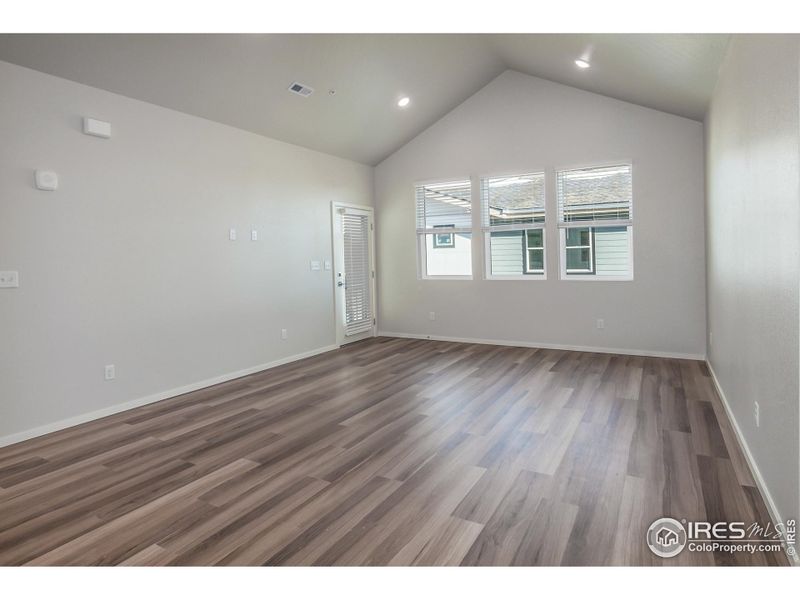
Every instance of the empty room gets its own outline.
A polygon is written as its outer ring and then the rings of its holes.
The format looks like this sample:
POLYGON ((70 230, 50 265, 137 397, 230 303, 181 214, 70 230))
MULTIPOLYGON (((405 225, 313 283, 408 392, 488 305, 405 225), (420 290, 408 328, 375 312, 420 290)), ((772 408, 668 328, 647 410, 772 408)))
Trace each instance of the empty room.
POLYGON ((651 566, 795 566, 797 518, 800 513, 800 260, 800 36, 786 33, 6 33, 0 43, 0 566, 19 566, 651 566))

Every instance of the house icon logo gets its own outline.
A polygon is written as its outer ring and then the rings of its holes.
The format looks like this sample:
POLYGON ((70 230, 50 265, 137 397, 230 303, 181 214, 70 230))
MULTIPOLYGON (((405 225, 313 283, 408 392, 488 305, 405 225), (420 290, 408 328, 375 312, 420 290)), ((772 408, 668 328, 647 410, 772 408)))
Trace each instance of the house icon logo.
POLYGON ((656 555, 663 558, 670 558, 679 554, 685 547, 687 540, 687 534, 683 524, 676 520, 671 518, 666 517, 658 519, 652 523, 647 532, 646 539, 648 545, 651 551, 656 555))

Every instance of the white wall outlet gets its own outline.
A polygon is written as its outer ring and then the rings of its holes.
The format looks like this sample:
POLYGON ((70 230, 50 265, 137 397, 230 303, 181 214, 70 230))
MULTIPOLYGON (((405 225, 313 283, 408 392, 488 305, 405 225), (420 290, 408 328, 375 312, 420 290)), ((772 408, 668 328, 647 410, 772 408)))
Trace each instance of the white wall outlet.
POLYGON ((313 271, 317 271, 321 270, 321 262, 317 260, 314 260, 310 261, 310 269, 313 271))
POLYGON ((35 184, 37 189, 45 191, 54 191, 58 189, 58 177, 56 173, 51 171, 37 170, 35 172, 35 184))
POLYGON ((83 121, 83 130, 84 134, 90 135, 102 138, 111 138, 111 123, 106 122, 91 118, 85 117, 83 121))
POLYGON ((0 288, 19 288, 19 275, 17 271, 0 271, 0 288))
POLYGON ((258 241, 258 231, 254 229, 252 230, 251 231, 251 241, 258 241))
POLYGON ((235 241, 237 238, 237 234, 236 229, 232 228, 229 231, 229 240, 231 241, 235 241))
POLYGON ((115 377, 115 365, 111 364, 112 365, 106 365, 104 369, 104 378, 106 381, 113 380, 115 377))
POLYGON ((332 265, 331 260, 325 260, 324 263, 324 269, 327 271, 331 271, 332 269, 332 265))
POLYGON ((431 321, 435 321, 436 319, 436 313, 432 311, 430 312, 429 313, 429 320, 431 321))
POLYGON ((756 427, 760 427, 760 406, 758 402, 756 402, 758 401, 754 402, 754 415, 756 427))
POLYGON ((604 319, 597 319, 596 322, 596 328, 599 329, 603 330, 605 326, 604 322, 604 319))
POLYGON ((288 330, 286 329, 281 329, 281 339, 285 340, 288 339, 288 330))

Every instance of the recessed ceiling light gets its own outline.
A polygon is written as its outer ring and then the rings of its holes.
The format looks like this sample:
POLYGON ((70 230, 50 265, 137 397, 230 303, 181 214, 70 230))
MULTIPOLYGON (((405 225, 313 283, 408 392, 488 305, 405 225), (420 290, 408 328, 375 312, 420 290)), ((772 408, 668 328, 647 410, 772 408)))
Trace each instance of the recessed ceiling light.
POLYGON ((577 59, 574 61, 575 65, 582 69, 586 69, 590 67, 590 63, 582 59, 577 59))
POLYGON ((410 102, 410 98, 408 97, 401 97, 403 98, 399 99, 397 103, 398 107, 404 108, 404 107, 408 106, 410 102))

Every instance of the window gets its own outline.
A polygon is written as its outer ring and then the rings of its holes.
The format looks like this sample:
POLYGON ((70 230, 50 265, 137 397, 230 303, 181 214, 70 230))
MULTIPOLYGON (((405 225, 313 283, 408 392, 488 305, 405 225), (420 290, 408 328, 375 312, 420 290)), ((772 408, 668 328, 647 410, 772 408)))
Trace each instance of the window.
POLYGON ((472 216, 471 183, 469 179, 456 181, 416 185, 416 208, 420 274, 424 278, 467 279, 472 277, 472 255, 471 251, 472 231, 472 216))
MULTIPOLYGON (((455 243, 454 234, 450 233, 436 233, 433 238, 433 248, 455 248, 455 243)), ((437 225, 433 228, 454 228, 454 225, 450 224, 448 225, 437 225)))
POLYGON ((543 279, 545 272, 544 228, 545 224, 545 180, 543 172, 513 176, 485 178, 481 179, 482 216, 486 250, 486 267, 487 279, 543 279))
POLYGON ((628 280, 633 278, 632 251, 632 170, 630 165, 613 166, 557 171, 557 197, 560 234, 561 276, 566 279, 591 279, 628 280))

